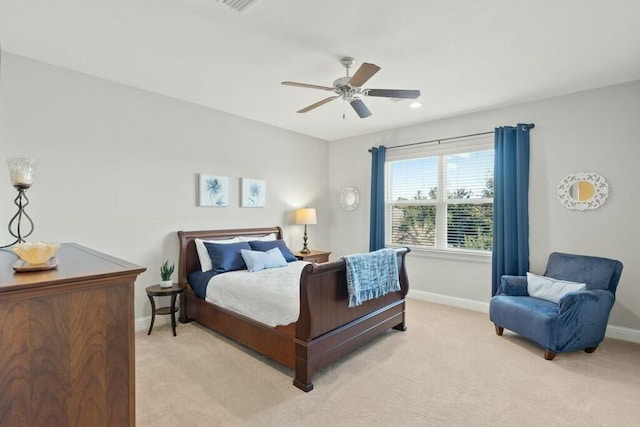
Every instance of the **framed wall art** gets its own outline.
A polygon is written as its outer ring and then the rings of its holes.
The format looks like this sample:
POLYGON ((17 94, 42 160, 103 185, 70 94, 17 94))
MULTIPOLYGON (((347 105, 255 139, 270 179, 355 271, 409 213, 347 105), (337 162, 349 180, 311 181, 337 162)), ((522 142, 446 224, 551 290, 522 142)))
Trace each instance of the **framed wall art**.
POLYGON ((229 178, 225 176, 220 176, 205 174, 199 174, 199 206, 204 207, 224 207, 229 205, 229 178))
POLYGON ((241 207, 264 207, 266 202, 266 184, 264 180, 249 178, 241 178, 242 184, 241 207))

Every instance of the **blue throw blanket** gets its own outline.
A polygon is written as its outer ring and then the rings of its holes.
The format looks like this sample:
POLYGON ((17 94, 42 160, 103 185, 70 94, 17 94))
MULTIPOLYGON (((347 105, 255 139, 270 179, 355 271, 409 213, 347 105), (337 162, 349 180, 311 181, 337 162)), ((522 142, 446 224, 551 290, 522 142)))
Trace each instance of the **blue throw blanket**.
POLYGON ((401 290, 398 275, 397 256, 395 250, 385 248, 370 253, 350 255, 342 257, 346 263, 347 282, 349 298, 349 307, 357 306, 368 300, 377 298, 393 291, 397 291, 401 290))

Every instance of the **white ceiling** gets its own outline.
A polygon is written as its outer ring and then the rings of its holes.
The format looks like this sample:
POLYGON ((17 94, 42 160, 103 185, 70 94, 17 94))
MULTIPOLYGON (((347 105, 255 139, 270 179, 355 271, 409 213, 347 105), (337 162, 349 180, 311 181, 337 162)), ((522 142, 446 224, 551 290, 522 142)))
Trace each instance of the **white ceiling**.
POLYGON ((262 0, 240 13, 215 0, 0 0, 0 41, 3 50, 87 74, 177 98, 322 139, 333 140, 469 112, 640 79, 640 1, 636 0, 294 0, 262 0), (347 55, 356 59, 355 69, 363 62, 375 63, 382 68, 364 87, 421 90, 422 109, 409 109, 409 101, 394 102, 385 98, 364 98, 373 115, 361 120, 347 103, 337 100, 302 115, 295 111, 331 95, 325 91, 280 85, 286 80, 329 86, 345 73, 338 60, 347 55))

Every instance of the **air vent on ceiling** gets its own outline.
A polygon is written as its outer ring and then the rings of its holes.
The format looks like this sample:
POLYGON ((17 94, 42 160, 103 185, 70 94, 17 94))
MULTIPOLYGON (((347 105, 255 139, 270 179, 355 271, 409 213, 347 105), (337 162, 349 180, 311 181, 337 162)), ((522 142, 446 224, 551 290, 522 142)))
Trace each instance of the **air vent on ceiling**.
POLYGON ((241 12, 245 10, 245 9, 258 2, 260 0, 222 0, 222 3, 235 10, 239 12, 241 12))

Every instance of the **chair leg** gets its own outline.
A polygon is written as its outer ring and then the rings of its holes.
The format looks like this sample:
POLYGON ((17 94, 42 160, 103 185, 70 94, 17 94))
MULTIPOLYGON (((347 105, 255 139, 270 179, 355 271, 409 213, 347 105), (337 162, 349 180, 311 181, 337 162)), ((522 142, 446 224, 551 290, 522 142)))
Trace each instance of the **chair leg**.
POLYGON ((553 360, 557 353, 553 352, 549 350, 545 350, 545 353, 544 358, 547 360, 553 360))
POLYGON ((593 353, 598 347, 597 345, 593 347, 586 348, 583 350, 587 353, 593 353))
POLYGON ((498 336, 502 336, 503 334, 504 328, 497 325, 495 325, 495 329, 496 333, 498 336))

